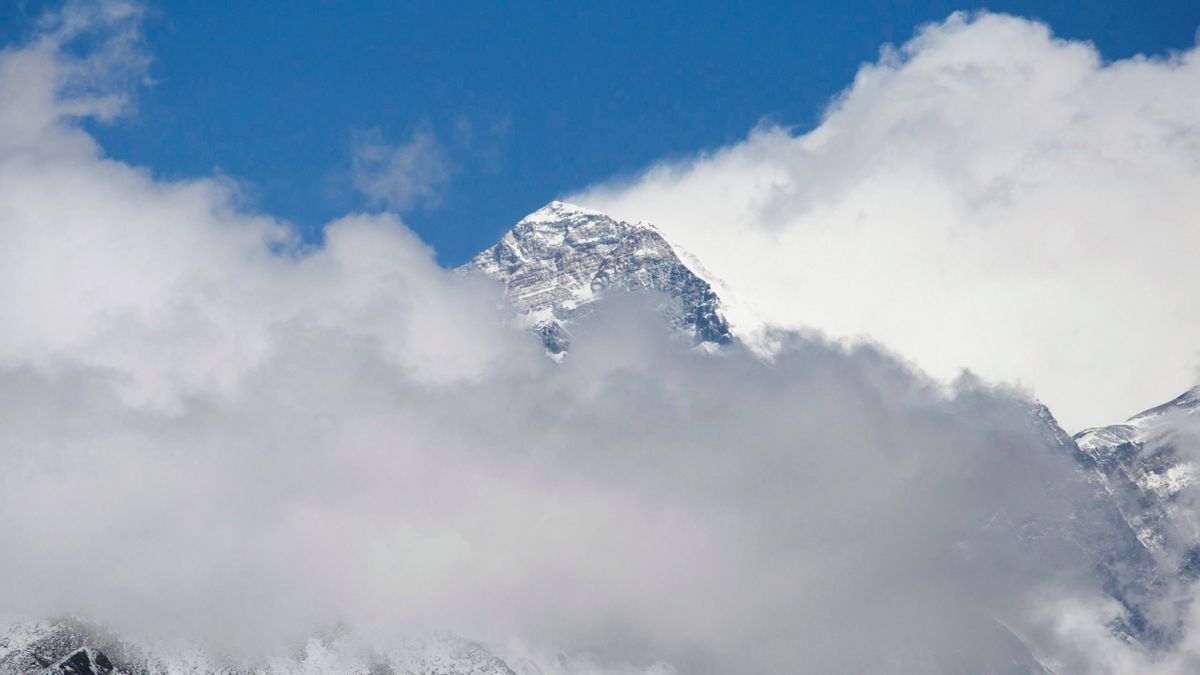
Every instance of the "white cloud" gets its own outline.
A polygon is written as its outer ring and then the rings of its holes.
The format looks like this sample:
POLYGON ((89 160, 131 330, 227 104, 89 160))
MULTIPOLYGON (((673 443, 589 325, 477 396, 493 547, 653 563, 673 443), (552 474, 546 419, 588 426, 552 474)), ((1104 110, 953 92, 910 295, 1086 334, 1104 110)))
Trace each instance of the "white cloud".
POLYGON ((406 143, 389 144, 378 130, 354 132, 352 147, 353 185, 375 204, 401 211, 407 210, 420 202, 434 203, 439 199, 441 187, 450 176, 450 164, 444 149, 430 128, 420 126, 406 143))
POLYGON ((769 124, 756 129, 742 142, 686 160, 658 165, 630 180, 596 186, 567 199, 633 219, 650 220, 693 253, 743 301, 730 310, 735 323, 750 334, 765 325, 812 328, 834 335, 877 339, 940 377, 952 377, 961 368, 1028 386, 1071 427, 1111 423, 1174 396, 1191 384, 1200 353, 1200 309, 1194 273, 1200 235, 1200 51, 1106 63, 1090 44, 1055 39, 1045 25, 1007 16, 959 14, 926 28, 900 49, 885 49, 878 62, 863 67, 817 128, 803 135, 769 124))

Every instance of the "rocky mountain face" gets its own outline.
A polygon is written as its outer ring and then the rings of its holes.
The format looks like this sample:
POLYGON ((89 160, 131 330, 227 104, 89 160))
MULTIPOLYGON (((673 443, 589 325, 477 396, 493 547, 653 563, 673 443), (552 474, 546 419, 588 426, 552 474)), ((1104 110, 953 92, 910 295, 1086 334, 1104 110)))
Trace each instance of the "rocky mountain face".
POLYGON ((732 341, 730 329, 721 313, 720 302, 711 285, 685 264, 670 243, 651 224, 621 222, 599 212, 556 201, 525 217, 495 245, 479 254, 462 269, 483 273, 503 283, 509 300, 530 328, 536 330, 550 354, 561 355, 570 346, 570 323, 608 291, 659 292, 669 300, 663 310, 671 323, 699 344, 720 345, 732 341))
MULTIPOLYGON (((1053 452, 1062 454, 1071 459, 1077 468, 1074 478, 1095 498, 1081 503, 1062 500, 1060 509, 1047 508, 1042 520, 1017 523, 1016 536, 1019 541, 1062 547, 1083 554, 1077 557, 1092 561, 1092 571, 1107 595, 1122 606, 1125 615, 1108 627, 1124 640, 1150 650, 1171 646, 1178 637, 1179 616, 1170 611, 1162 612, 1159 608, 1170 601, 1172 574, 1164 571, 1160 560, 1143 543, 1113 495, 1110 484, 1095 457, 1082 449, 1073 437, 1065 432, 1045 405, 1038 403, 1031 409, 1030 426, 1053 452)), ((1056 493, 1066 486, 1047 485, 1041 500, 1047 504, 1056 504, 1056 493)))

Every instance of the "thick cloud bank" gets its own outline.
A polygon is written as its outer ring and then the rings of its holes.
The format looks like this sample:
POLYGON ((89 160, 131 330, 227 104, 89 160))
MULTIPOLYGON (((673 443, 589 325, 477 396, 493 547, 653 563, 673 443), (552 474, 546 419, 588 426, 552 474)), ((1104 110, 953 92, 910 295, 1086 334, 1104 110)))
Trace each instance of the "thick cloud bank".
MULTIPOLYGON (((770 365, 737 348, 718 355, 697 354, 675 340, 639 298, 612 298, 578 331, 575 349, 561 366, 543 357, 535 339, 504 322, 496 288, 437 267, 428 249, 394 216, 356 214, 329 224, 321 248, 300 247, 285 224, 238 210, 236 187, 213 179, 166 183, 104 156, 75 119, 120 112, 123 86, 139 69, 135 6, 71 6, 29 42, 0 52, 0 535, 0 608, 24 617, 78 612, 127 635, 181 636, 251 653, 280 649, 317 628, 342 620, 373 640, 422 630, 448 630, 538 662, 543 671, 729 673, 976 671, 1042 661, 1070 671, 1188 666, 1187 633, 1153 658, 1113 635, 1124 612, 1111 593, 1137 594, 1138 558, 1062 440, 1027 400, 970 379, 940 386, 880 351, 777 333, 778 358, 770 365)), ((1028 25, 993 19, 1022 35, 1028 25)))
POLYGON ((744 302, 729 318, 744 332, 765 325, 814 328, 838 336, 870 335, 939 377, 953 377, 961 368, 1031 387, 1072 429, 1111 423, 1186 389, 1199 362, 1200 312, 1193 271, 1200 238, 1200 51, 1106 63, 1090 44, 1055 39, 1046 25, 1006 16, 960 14, 924 29, 900 49, 885 49, 831 105, 821 125, 804 135, 766 123, 744 141, 685 161, 659 165, 628 182, 598 186, 568 199, 627 218, 651 221, 698 256, 744 302))

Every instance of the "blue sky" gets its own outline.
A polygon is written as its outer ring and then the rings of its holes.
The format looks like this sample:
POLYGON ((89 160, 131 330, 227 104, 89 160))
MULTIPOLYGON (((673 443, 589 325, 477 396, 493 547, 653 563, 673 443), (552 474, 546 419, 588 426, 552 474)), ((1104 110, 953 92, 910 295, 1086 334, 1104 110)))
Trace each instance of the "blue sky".
MULTIPOLYGON (((601 180, 635 171, 659 159, 679 156, 737 141, 763 117, 803 129, 814 125, 830 97, 848 85, 861 62, 875 60, 881 44, 904 42, 918 25, 973 6, 945 2, 709 3, 396 3, 392 2, 306 3, 209 3, 155 2, 146 35, 154 83, 139 92, 136 114, 93 130, 110 156, 149 167, 162 178, 225 174, 246 187, 250 208, 291 220, 309 237, 318 238, 321 224, 350 210, 382 208, 355 190, 350 175, 355 137, 400 144, 421 133, 440 147, 447 176, 434 197, 402 209, 407 223, 437 250, 442 263, 455 265, 489 244, 524 214, 553 198, 601 180)), ((1190 47, 1200 20, 1200 2, 997 2, 987 8, 1043 19, 1061 36, 1093 41, 1109 59, 1190 47)), ((23 36, 46 3, 4 3, 0 11, 0 36, 7 42, 23 36)))

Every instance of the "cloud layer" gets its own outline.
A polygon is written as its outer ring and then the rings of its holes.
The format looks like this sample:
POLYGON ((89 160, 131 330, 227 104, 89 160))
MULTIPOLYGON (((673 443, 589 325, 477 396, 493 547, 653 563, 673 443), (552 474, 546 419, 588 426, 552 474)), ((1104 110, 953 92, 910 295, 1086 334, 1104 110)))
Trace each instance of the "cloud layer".
POLYGON ((941 378, 951 378, 962 368, 1029 387, 1072 428, 1112 423, 1176 395, 1193 381, 1200 342, 1200 312, 1193 276, 1200 236, 1200 51, 1106 63, 1090 44, 1056 39, 1045 25, 1009 16, 959 14, 922 30, 901 48, 886 48, 833 103, 818 128, 802 134, 768 123, 754 130, 745 141, 688 159, 659 165, 630 180, 596 186, 567 199, 631 219, 652 221, 699 258, 736 298, 730 316, 745 333, 770 325, 877 339, 941 378))
MULTIPOLYGON (((448 630, 536 660, 543 672, 826 672, 976 670, 1039 657, 1070 671, 1148 664, 1108 630, 1122 609, 1099 590, 1141 573, 1131 542, 1039 411, 1019 395, 969 377, 943 387, 879 349, 776 333, 777 359, 769 365, 738 347, 717 356, 694 353, 671 337, 646 299, 613 297, 577 330, 574 351, 561 366, 544 359, 534 338, 507 325, 495 287, 437 267, 430 251, 393 215, 351 215, 329 224, 321 248, 302 247, 286 224, 237 209, 236 186, 212 178, 168 183, 106 157, 74 120, 109 113, 136 66, 137 8, 109 4, 71 7, 29 42, 0 55, 0 402, 0 608, 26 616, 78 611, 129 635, 178 635, 253 652, 273 650, 330 622, 345 621, 373 640, 425 629, 448 630), (62 49, 86 30, 92 51, 62 49)), ((811 144, 774 129, 751 143, 811 144)), ((1159 664, 1188 664, 1187 640, 1159 664)), ((1027 24, 994 18, 1001 26, 1039 33, 1027 24)))

